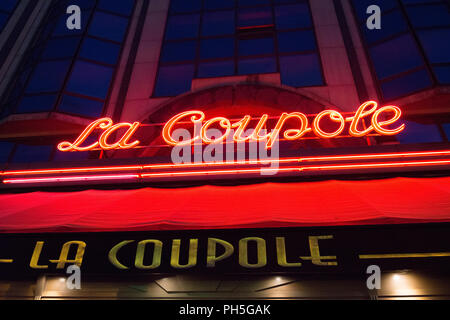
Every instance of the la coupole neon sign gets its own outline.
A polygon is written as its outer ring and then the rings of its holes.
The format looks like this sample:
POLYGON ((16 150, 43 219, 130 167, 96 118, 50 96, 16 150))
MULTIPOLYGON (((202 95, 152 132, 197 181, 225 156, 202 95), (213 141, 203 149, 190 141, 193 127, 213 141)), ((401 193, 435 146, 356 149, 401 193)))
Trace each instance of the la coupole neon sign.
MULTIPOLYGON (((224 117, 215 117, 205 122, 206 116, 204 112, 196 110, 183 112, 170 119, 165 125, 162 131, 162 137, 167 144, 174 146, 188 145, 201 141, 206 144, 221 143, 232 134, 234 142, 258 141, 265 140, 267 149, 271 148, 276 140, 281 136, 287 140, 298 140, 311 132, 319 138, 328 139, 340 136, 344 131, 346 123, 350 123, 348 134, 353 137, 362 137, 375 133, 380 135, 389 136, 396 135, 405 129, 404 123, 393 129, 387 127, 393 125, 401 118, 401 109, 396 106, 386 106, 379 108, 376 101, 369 101, 362 104, 352 116, 345 117, 342 113, 335 110, 325 110, 316 115, 310 126, 308 116, 300 112, 282 113, 272 131, 260 135, 269 118, 266 113, 261 116, 251 135, 243 136, 244 133, 253 117, 246 115, 238 122, 233 122, 229 119, 224 117), (172 137, 172 132, 181 122, 185 123, 188 118, 193 125, 201 125, 200 134, 188 140, 178 141, 172 137), (222 136, 213 139, 207 136, 207 132, 213 125, 220 126, 224 131, 222 136), (333 132, 326 132, 321 124, 325 117, 340 126, 333 132), (290 118, 299 122, 296 128, 286 128, 286 123, 290 118), (365 120, 371 124, 361 130, 363 120, 365 120)), ((135 148, 140 144, 139 140, 130 141, 141 125, 141 122, 113 124, 111 118, 101 118, 91 123, 74 142, 64 141, 58 145, 58 149, 63 152, 74 151, 87 151, 98 148, 106 150, 135 148), (87 146, 82 146, 90 135, 97 129, 104 130, 97 141, 87 146), (111 143, 111 137, 121 129, 126 129, 125 133, 115 141, 111 143)))

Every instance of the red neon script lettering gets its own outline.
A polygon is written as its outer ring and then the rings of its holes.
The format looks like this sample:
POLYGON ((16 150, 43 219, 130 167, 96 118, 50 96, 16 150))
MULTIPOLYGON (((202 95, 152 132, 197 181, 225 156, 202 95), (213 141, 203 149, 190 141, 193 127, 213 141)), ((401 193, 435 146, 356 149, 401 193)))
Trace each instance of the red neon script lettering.
POLYGON ((266 148, 270 149, 276 140, 283 131, 283 137, 287 140, 298 140, 311 130, 317 137, 325 139, 337 137, 343 133, 346 122, 351 122, 347 133, 353 137, 363 137, 373 132, 383 135, 395 135, 404 130, 405 125, 403 124, 394 129, 389 129, 385 127, 394 124, 401 116, 401 109, 395 106, 386 106, 378 109, 378 104, 374 101, 368 101, 361 105, 353 116, 345 118, 341 113, 335 110, 325 110, 316 115, 310 128, 308 124, 308 119, 306 115, 298 112, 288 113, 283 113, 272 131, 264 135, 260 135, 261 130, 267 123, 269 117, 266 113, 260 117, 257 125, 249 136, 243 137, 243 133, 248 126, 251 120, 251 116, 247 115, 237 122, 231 123, 229 119, 222 117, 213 118, 202 125, 201 134, 189 140, 179 142, 174 140, 171 135, 173 127, 178 124, 183 117, 191 116, 192 124, 202 124, 206 114, 200 111, 190 111, 184 112, 172 118, 164 127, 162 137, 169 145, 180 146, 192 144, 195 140, 200 140, 207 144, 223 142, 230 133, 232 128, 238 128, 233 136, 233 140, 237 142, 252 141, 259 141, 267 139, 266 148), (226 129, 225 133, 219 139, 211 139, 207 137, 206 133, 210 126, 217 121, 222 128, 226 129), (328 119, 339 124, 339 127, 333 132, 327 132, 322 128, 321 123, 324 118, 328 119), (284 130, 285 122, 289 119, 296 119, 301 123, 298 128, 284 130), (362 130, 357 128, 363 125, 364 118, 368 118, 371 115, 369 127, 362 130), (381 116, 387 114, 393 114, 388 120, 380 121, 381 116))
POLYGON ((58 150, 65 152, 72 151, 88 151, 96 148, 100 148, 104 150, 121 149, 128 149, 136 147, 141 142, 137 140, 131 143, 129 141, 134 133, 136 132, 140 125, 140 122, 128 123, 120 123, 113 126, 113 121, 109 118, 102 118, 93 122, 89 125, 86 128, 76 140, 72 143, 67 141, 61 142, 58 146, 58 150), (96 129, 104 130, 99 139, 99 140, 92 144, 84 147, 81 146, 86 140, 96 129), (120 139, 114 143, 110 144, 108 140, 112 134, 122 128, 129 128, 120 139))

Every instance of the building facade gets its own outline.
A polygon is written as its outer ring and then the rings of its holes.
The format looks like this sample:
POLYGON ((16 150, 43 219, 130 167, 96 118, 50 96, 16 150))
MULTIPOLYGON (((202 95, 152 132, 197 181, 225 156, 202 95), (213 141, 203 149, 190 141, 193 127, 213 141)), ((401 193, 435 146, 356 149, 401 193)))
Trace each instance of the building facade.
MULTIPOLYGON (((228 297, 232 295, 244 298, 418 298, 449 297, 449 241, 450 94, 450 1, 412 0, 108 0, 3 0, 0 4, 0 159, 2 174, 0 216, 1 239, 32 247, 22 262, 30 270, 4 279, 0 297, 45 298, 187 298, 228 297), (116 273, 125 265, 107 256, 115 270, 102 272, 102 262, 92 262, 84 291, 65 291, 60 282, 61 275, 46 263, 25 261, 39 256, 37 240, 45 238, 50 251, 59 252, 57 246, 75 239, 70 236, 74 232, 85 241, 87 255, 96 233, 110 250, 120 239, 138 242, 138 250, 145 250, 144 238, 152 241, 154 255, 161 242, 163 264, 133 261, 138 272, 116 273), (278 140, 268 162, 278 164, 276 173, 263 167, 261 144, 256 155, 244 137, 241 153, 236 139, 210 151, 211 142, 229 129, 261 124, 268 131, 280 124, 282 113, 289 117, 285 123, 298 126, 278 140), (221 237, 225 253, 218 261, 239 255, 230 271, 209 272, 209 249, 198 249, 198 260, 185 262, 189 268, 175 267, 176 237, 182 237, 182 247, 197 248, 192 239, 209 248, 221 237), (204 114, 202 120, 222 133, 210 135, 200 133, 203 142, 183 150, 184 165, 173 160, 178 141, 169 129, 188 128, 195 137, 197 126, 189 127, 204 114), (303 239, 310 256, 303 256, 303 267, 310 261, 315 268, 303 270, 293 256, 286 260, 285 238, 303 239), (380 290, 367 290, 364 271, 371 261, 387 273, 380 290), (324 259, 313 246, 337 238, 341 243, 322 250, 338 251, 349 258, 342 263, 332 252, 324 259), (376 5, 381 9, 381 29, 368 28, 369 6, 376 5), (71 4, 80 7, 81 28, 68 29, 71 4), (268 266, 247 251, 267 247, 268 266), (77 145, 80 134, 95 122, 93 130, 77 145), (366 246, 348 249, 355 236, 366 246), (187 115, 168 128, 177 113, 187 115), (173 251, 164 252, 166 241, 173 251), (298 131, 299 119, 304 132, 298 131), (358 264, 350 256, 360 257, 358 264), (383 254, 401 255, 386 258, 383 254), (99 213, 107 210, 111 217, 99 213)), ((13 259, 6 257, 0 267, 15 268, 13 259)))

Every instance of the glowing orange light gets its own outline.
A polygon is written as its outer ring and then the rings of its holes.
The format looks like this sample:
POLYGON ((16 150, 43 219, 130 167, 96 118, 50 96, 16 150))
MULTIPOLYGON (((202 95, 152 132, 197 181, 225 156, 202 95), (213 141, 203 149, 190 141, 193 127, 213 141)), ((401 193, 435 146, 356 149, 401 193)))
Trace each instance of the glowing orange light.
POLYGON ((373 129, 373 127, 370 127, 362 131, 358 131, 358 123, 359 125, 361 119, 374 113, 376 110, 378 106, 377 102, 373 101, 370 101, 363 103, 358 109, 353 117, 349 117, 345 120, 351 121, 351 124, 349 130, 349 134, 352 136, 357 137, 361 137, 366 135, 370 133, 373 129), (368 111, 366 111, 367 107, 368 107, 371 106, 373 107, 368 111))
POLYGON ((304 167, 303 170, 343 170, 350 169, 373 168, 396 167, 424 166, 443 165, 450 164, 450 160, 437 160, 433 161, 418 161, 402 162, 380 163, 355 164, 343 165, 332 165, 314 166, 304 167))
POLYGON ((106 129, 110 128, 113 122, 110 118, 103 118, 95 121, 88 126, 75 141, 74 143, 66 142, 68 141, 62 142, 58 145, 58 150, 65 152, 70 151, 87 151, 95 148, 99 146, 99 142, 98 141, 89 146, 83 147, 79 146, 91 135, 94 130, 98 128, 102 129, 106 129))
MULTIPOLYGON (((146 178, 158 178, 184 176, 196 176, 242 174, 254 174, 266 172, 274 172, 272 173, 285 172, 320 171, 325 170, 354 170, 370 168, 374 169, 378 168, 395 167, 407 167, 434 166, 450 165, 450 160, 439 159, 439 160, 408 161, 394 162, 368 163, 361 163, 337 165, 304 166, 294 167, 271 168, 233 169, 210 170, 192 171, 183 171, 163 172, 136 174, 99 175, 79 176, 66 176, 38 178, 28 178, 6 179, 2 182, 6 184, 21 184, 44 183, 87 181, 116 180, 146 178)), ((146 168, 150 167, 154 169, 157 166, 146 166, 146 168)), ((362 156, 353 156, 360 157, 362 156)))
POLYGON ((313 130, 316 135, 322 138, 330 138, 335 137, 341 134, 344 129, 345 125, 345 120, 342 115, 338 112, 333 110, 325 110, 318 114, 315 118, 313 124, 313 130), (341 123, 339 129, 337 130, 333 133, 327 133, 323 131, 320 127, 320 121, 324 116, 329 116, 332 121, 341 123))
POLYGON ((84 181, 101 180, 113 180, 132 179, 136 179, 140 177, 139 175, 135 174, 133 175, 107 175, 93 176, 95 175, 89 176, 78 176, 58 177, 36 178, 12 179, 5 179, 2 183, 8 184, 12 184, 39 183, 43 183, 66 182, 84 181))
POLYGON ((298 112, 290 113, 283 113, 280 117, 274 129, 269 133, 261 135, 261 132, 266 125, 269 117, 266 113, 262 115, 259 120, 251 135, 244 137, 242 136, 244 131, 248 126, 251 120, 251 116, 247 115, 237 122, 233 123, 228 119, 223 117, 216 117, 202 124, 206 114, 200 111, 187 111, 175 116, 164 126, 162 136, 166 143, 173 146, 181 146, 190 145, 198 139, 207 144, 221 142, 225 140, 230 133, 232 127, 237 129, 233 136, 233 140, 237 142, 252 141, 259 141, 267 139, 266 148, 270 149, 278 138, 287 120, 294 117, 300 121, 300 128, 285 129, 283 135, 286 140, 294 140, 302 138, 308 132, 313 131, 316 136, 320 138, 333 138, 339 136, 344 131, 346 122, 351 122, 349 129, 349 135, 353 137, 360 137, 367 136, 373 131, 381 135, 394 135, 399 133, 404 130, 405 126, 404 124, 395 129, 388 129, 384 127, 393 124, 401 118, 401 110, 395 106, 386 106, 378 109, 378 104, 374 101, 369 101, 364 103, 359 107, 354 116, 345 118, 341 113, 335 110, 325 110, 316 115, 312 124, 312 127, 308 127, 308 119, 306 115, 298 112), (187 116, 191 116, 192 123, 202 125, 200 135, 188 140, 182 141, 176 141, 172 138, 171 133, 174 127, 180 120, 187 116), (210 126, 215 122, 219 122, 222 128, 226 128, 226 132, 218 139, 210 139, 206 133, 210 126), (322 130, 319 122, 325 117, 329 117, 332 121, 340 124, 338 129, 334 132, 328 133, 322 130), (371 115, 371 126, 361 131, 357 128, 362 119, 371 115), (393 113, 393 115, 389 120, 381 121, 379 119, 382 113, 393 113))
POLYGON ((137 140, 131 143, 128 142, 131 137, 136 131, 140 125, 139 121, 132 124, 128 123, 120 123, 115 125, 111 127, 100 136, 99 141, 99 145, 103 150, 122 149, 128 149, 133 148, 141 143, 137 140), (129 128, 122 138, 114 144, 108 144, 107 140, 110 136, 112 134, 116 131, 121 128, 125 128, 127 127, 129 128))
POLYGON ((199 139, 199 136, 196 136, 192 139, 185 141, 178 142, 172 138, 172 130, 175 125, 184 117, 191 116, 191 120, 194 124, 201 123, 205 118, 205 114, 200 111, 188 111, 179 114, 170 119, 163 128, 162 135, 163 138, 167 144, 175 146, 189 145, 198 139, 199 139))
POLYGON ((244 174, 248 174, 265 172, 299 172, 303 171, 338 170, 345 169, 349 170, 353 169, 370 168, 399 167, 405 167, 430 165, 443 165, 450 164, 450 160, 438 160, 434 161, 416 161, 404 162, 382 163, 355 164, 345 165, 333 165, 313 166, 281 168, 269 168, 247 169, 231 169, 215 170, 193 171, 181 171, 157 173, 142 174, 141 177, 146 178, 166 177, 187 176, 212 175, 244 174))
POLYGON ((204 142, 209 143, 219 143, 225 140, 226 138, 229 134, 231 130, 231 125, 230 121, 226 118, 221 117, 217 117, 212 119, 208 121, 202 126, 201 131, 201 137, 204 142), (226 129, 226 131, 222 136, 222 137, 214 139, 210 139, 207 135, 207 132, 210 127, 214 122, 219 122, 221 127, 226 129))
POLYGON ((129 144, 129 140, 139 127, 140 123, 135 121, 133 124, 127 123, 120 123, 113 126, 113 121, 109 118, 101 118, 91 123, 73 143, 67 142, 68 141, 62 142, 58 145, 58 150, 65 152, 72 151, 88 151, 99 147, 104 150, 119 149, 128 149, 136 147, 140 142, 137 140, 129 144), (89 136, 93 133, 95 129, 100 129, 105 130, 100 137, 98 141, 88 146, 82 147, 81 146, 89 136), (115 133, 118 129, 128 127, 128 129, 122 137, 114 144, 110 144, 106 141, 114 131, 115 133))
MULTIPOLYGON (((232 128, 238 128, 232 137, 235 142, 256 141, 267 140, 266 148, 270 150, 284 129, 283 136, 286 140, 295 140, 300 139, 307 133, 311 131, 319 138, 332 138, 337 137, 344 131, 346 122, 351 122, 349 129, 349 135, 353 137, 360 137, 368 135, 373 131, 381 135, 396 135, 405 129, 404 124, 394 129, 389 129, 385 127, 392 124, 401 118, 401 110, 395 106, 386 106, 378 109, 378 104, 374 101, 369 101, 364 103, 359 107, 354 116, 345 118, 341 113, 335 110, 325 110, 316 115, 311 127, 308 126, 308 116, 300 112, 284 113, 280 116, 276 125, 272 131, 261 135, 261 132, 266 125, 269 117, 266 113, 262 115, 253 131, 249 136, 243 137, 244 132, 252 119, 248 114, 240 120, 233 123, 225 117, 217 117, 204 122, 206 116, 202 111, 194 110, 183 112, 171 118, 164 126, 162 132, 162 137, 167 144, 173 146, 181 146, 190 145, 199 140, 207 144, 224 142, 230 134, 232 128), (185 117, 189 117, 194 127, 194 137, 187 140, 177 141, 172 137, 172 132, 177 124, 185 117), (329 133, 322 130, 319 122, 325 117, 329 117, 333 121, 341 124, 335 132, 329 133), (221 137, 213 139, 207 135, 209 129, 216 121, 225 131, 221 137), (371 116, 371 126, 361 131, 357 128, 363 118, 371 116), (285 128, 285 122, 293 118, 298 119, 301 125, 297 128, 285 128), (384 113, 394 113, 390 119, 382 121, 378 120, 384 113), (197 132, 197 125, 201 132, 197 132)), ((66 141, 58 144, 58 149, 63 152, 72 151, 87 151, 97 148, 105 150, 135 148, 141 143, 137 140, 128 142, 142 124, 138 122, 130 123, 120 123, 113 125, 113 121, 109 118, 102 118, 91 123, 72 144, 66 141), (104 130, 97 142, 87 146, 81 146, 96 129, 104 130), (107 142, 111 135, 123 128, 128 128, 124 135, 114 143, 107 142)))
MULTIPOLYGON (((0 176, 42 175, 53 174, 86 173, 91 173, 109 171, 129 171, 133 170, 138 171, 145 169, 153 170, 171 168, 206 167, 213 166, 255 165, 271 163, 270 159, 262 160, 248 160, 236 161, 214 162, 200 162, 177 164, 151 164, 139 166, 115 166, 95 167, 73 168, 21 170, 9 171, 0 172, 0 176)), ((336 161, 365 160, 384 158, 432 157, 439 156, 450 156, 450 150, 445 150, 441 151, 432 151, 414 152, 392 153, 367 154, 353 155, 327 156, 292 158, 283 158, 272 160, 272 162, 285 163, 303 162, 336 161)))
POLYGON ((399 133, 404 130, 405 126, 404 124, 395 129, 387 129, 382 127, 385 125, 389 125, 395 123, 401 116, 401 111, 398 107, 394 106, 386 106, 381 108, 375 112, 372 118, 372 125, 375 131, 383 135, 395 135, 399 133), (384 112, 393 112, 394 116, 390 119, 385 121, 379 122, 378 119, 379 115, 384 112))

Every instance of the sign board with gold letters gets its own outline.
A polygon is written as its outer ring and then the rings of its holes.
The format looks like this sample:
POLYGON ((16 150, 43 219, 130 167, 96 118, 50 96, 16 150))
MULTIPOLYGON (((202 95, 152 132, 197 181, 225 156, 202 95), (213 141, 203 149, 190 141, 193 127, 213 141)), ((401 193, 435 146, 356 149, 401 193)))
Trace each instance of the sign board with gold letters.
POLYGON ((450 224, 428 224, 422 225, 361 226, 341 227, 211 230, 183 231, 155 231, 141 232, 42 234, 0 234, 0 273, 4 278, 11 275, 63 273, 69 265, 78 264, 84 273, 106 274, 185 273, 216 274, 251 273, 336 273, 361 272, 371 264, 379 265, 383 270, 426 268, 436 268, 448 271, 450 264, 450 224))

